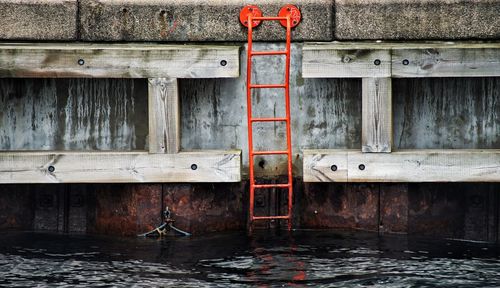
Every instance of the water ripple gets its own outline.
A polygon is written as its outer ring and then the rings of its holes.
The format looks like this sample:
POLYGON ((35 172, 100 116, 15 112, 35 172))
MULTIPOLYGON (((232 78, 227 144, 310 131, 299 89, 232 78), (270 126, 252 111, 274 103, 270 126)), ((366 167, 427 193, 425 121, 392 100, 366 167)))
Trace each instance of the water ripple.
POLYGON ((202 287, 252 287, 256 285, 267 287, 297 286, 304 287, 500 287, 500 264, 498 247, 482 243, 471 243, 449 240, 416 239, 403 236, 388 236, 380 237, 375 234, 319 231, 298 232, 291 235, 270 235, 266 233, 249 237, 241 233, 235 233, 187 238, 169 238, 162 240, 138 239, 27 233, 5 233, 0 240, 0 286, 5 287, 202 287))

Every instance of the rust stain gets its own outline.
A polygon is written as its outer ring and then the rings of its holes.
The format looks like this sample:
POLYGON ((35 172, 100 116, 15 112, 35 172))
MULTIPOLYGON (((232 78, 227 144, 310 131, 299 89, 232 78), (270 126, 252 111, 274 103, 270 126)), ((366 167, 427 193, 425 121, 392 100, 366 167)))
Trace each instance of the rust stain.
POLYGON ((161 222, 161 186, 156 184, 142 185, 129 184, 125 185, 94 185, 96 200, 96 208, 95 225, 94 229, 97 233, 130 236, 149 231, 161 222))
POLYGON ((222 184, 181 184, 177 185, 165 184, 163 189, 164 207, 169 207, 172 212, 172 216, 175 221, 175 225, 182 229, 194 234, 228 230, 240 230, 245 228, 246 220, 246 212, 243 208, 245 199, 243 198, 242 187, 240 183, 229 184, 220 183, 222 184))
POLYGON ((171 12, 167 12, 166 10, 161 10, 158 19, 160 22, 160 37, 165 38, 173 32, 177 27, 178 23, 177 19, 175 19, 171 12), (173 19, 171 21, 167 20, 169 19, 173 19))

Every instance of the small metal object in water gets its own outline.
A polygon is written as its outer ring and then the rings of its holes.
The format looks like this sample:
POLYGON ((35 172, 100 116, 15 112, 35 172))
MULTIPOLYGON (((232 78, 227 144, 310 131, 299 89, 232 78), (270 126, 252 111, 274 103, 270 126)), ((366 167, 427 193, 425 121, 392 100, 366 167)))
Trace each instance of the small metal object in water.
POLYGON ((184 236, 191 236, 191 234, 187 232, 173 226, 173 222, 175 222, 175 220, 171 219, 171 213, 168 208, 167 206, 163 213, 164 220, 163 223, 154 229, 150 231, 143 234, 139 234, 138 236, 141 237, 159 237, 167 235, 167 234, 170 230, 176 232, 181 235, 184 236))

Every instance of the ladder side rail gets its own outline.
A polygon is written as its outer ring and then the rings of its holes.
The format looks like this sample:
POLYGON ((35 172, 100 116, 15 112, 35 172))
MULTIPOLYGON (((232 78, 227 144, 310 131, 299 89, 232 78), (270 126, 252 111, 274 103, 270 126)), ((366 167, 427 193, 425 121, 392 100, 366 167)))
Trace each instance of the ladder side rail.
POLYGON ((286 32, 286 56, 285 79, 285 84, 286 86, 285 91, 286 113, 287 123, 286 121, 287 137, 288 163, 288 185, 289 183, 288 192, 288 212, 287 214, 289 218, 288 221, 288 229, 290 230, 292 226, 292 217, 291 219, 292 211, 293 190, 292 161, 291 131, 290 110, 290 82, 289 84, 290 77, 291 43, 291 20, 288 14, 286 18, 287 23, 286 32))
POLYGON ((290 81, 291 49, 291 29, 297 25, 300 21, 301 16, 298 8, 289 3, 281 8, 278 17, 264 16, 258 7, 254 5, 247 5, 240 13, 240 22, 248 28, 247 61, 247 115, 248 137, 250 192, 249 214, 250 218, 250 231, 255 220, 287 220, 288 224, 288 230, 291 230, 292 224, 293 180, 293 171, 291 132, 290 81), (253 142, 253 122, 285 122, 286 126, 286 150, 266 151, 254 151, 253 142), (255 183, 254 158, 257 155, 276 155, 287 155, 287 165, 288 179, 287 183, 275 184, 259 184, 255 183), (252 62, 253 56, 264 56, 266 55, 285 55, 285 79, 283 84, 252 84, 252 62), (259 88, 280 88, 284 89, 285 111, 285 117, 261 117, 253 118, 252 109, 252 91, 259 88), (286 46, 285 50, 273 51, 253 51, 253 28, 259 25, 261 21, 266 21, 269 20, 278 20, 286 29, 286 46), (281 208, 278 208, 277 215, 261 216, 255 216, 255 189, 262 189, 265 188, 288 188, 288 196, 287 211, 286 215, 280 215, 281 208))
POLYGON ((253 137, 252 133, 253 129, 252 116, 252 103, 251 99, 252 95, 251 83, 252 79, 251 75, 252 69, 252 28, 253 19, 252 14, 248 14, 248 26, 247 61, 247 122, 248 140, 249 162, 249 170, 250 192, 249 214, 250 222, 251 226, 253 221, 254 215, 254 194, 255 190, 254 183, 255 185, 253 165, 254 167, 253 150, 253 137))

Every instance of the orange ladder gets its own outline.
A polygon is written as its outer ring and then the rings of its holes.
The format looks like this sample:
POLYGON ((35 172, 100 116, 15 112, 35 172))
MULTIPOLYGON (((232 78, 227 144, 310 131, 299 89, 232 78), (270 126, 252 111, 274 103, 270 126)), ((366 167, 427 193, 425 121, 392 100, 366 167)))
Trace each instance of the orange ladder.
POLYGON ((296 6, 288 4, 281 8, 277 17, 263 17, 260 9, 254 5, 248 5, 243 8, 240 13, 240 22, 248 28, 247 67, 247 111, 249 162, 250 189, 249 212, 250 228, 255 220, 271 220, 280 219, 287 220, 288 224, 288 230, 291 230, 292 224, 292 210, 293 190, 291 133, 290 120, 290 100, 289 89, 290 67, 291 29, 299 24, 301 17, 300 11, 296 6), (256 184, 254 174, 254 155, 287 155, 288 160, 288 182, 281 184, 256 184), (287 150, 269 151, 254 151, 253 146, 253 123, 258 122, 286 122, 287 146, 287 150), (285 80, 285 84, 255 84, 251 83, 252 61, 253 56, 268 56, 271 55, 286 55, 285 80), (285 106, 286 113, 285 117, 271 118, 254 118, 252 112, 252 89, 284 89, 285 95, 285 106), (279 51, 254 51, 252 48, 252 38, 253 28, 257 27, 261 22, 269 20, 279 21, 282 26, 286 27, 286 46, 285 50, 279 51), (288 188, 288 212, 286 215, 264 216, 254 216, 255 189, 267 189, 269 188, 288 188))

